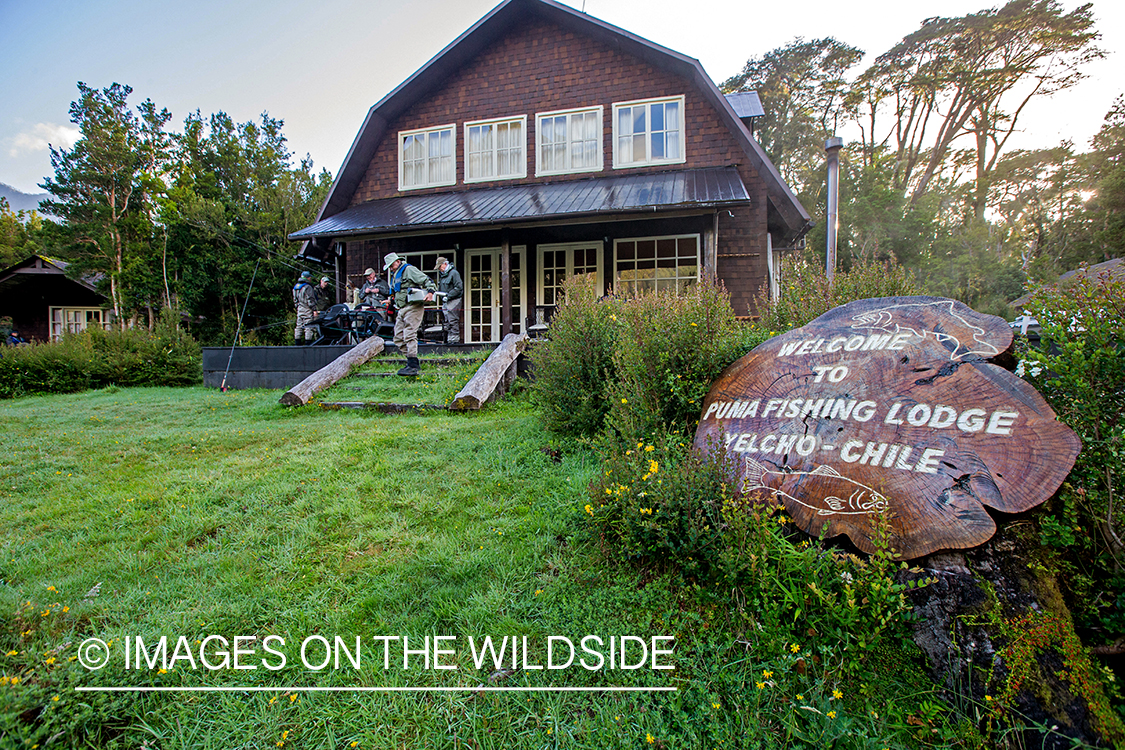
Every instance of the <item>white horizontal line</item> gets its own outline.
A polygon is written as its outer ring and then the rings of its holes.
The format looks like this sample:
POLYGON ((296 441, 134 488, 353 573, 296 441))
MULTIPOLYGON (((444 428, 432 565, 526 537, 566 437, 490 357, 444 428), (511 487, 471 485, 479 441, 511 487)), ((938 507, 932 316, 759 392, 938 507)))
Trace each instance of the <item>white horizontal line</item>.
POLYGON ((678 687, 483 687, 351 687, 335 686, 313 687, 218 686, 210 687, 155 687, 135 686, 113 687, 91 687, 77 686, 74 691, 81 692, 673 692, 678 691, 678 687))

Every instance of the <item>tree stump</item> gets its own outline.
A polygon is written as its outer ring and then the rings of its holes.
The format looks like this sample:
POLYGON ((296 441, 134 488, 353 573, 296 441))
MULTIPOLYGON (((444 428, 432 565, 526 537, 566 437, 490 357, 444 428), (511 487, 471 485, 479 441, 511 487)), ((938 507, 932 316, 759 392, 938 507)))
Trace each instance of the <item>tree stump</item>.
POLYGON ((364 364, 381 353, 384 347, 384 342, 380 337, 374 336, 365 340, 327 365, 306 378, 286 392, 279 401, 282 405, 291 406, 306 405, 312 396, 346 377, 352 369, 364 364))
POLYGON ((890 515, 893 550, 907 560, 939 550, 976 547, 994 535, 996 526, 984 505, 1005 513, 1021 512, 1048 499, 1069 473, 1081 443, 1029 384, 992 362, 1010 350, 1013 335, 1005 320, 978 313, 956 301, 932 297, 864 299, 829 311, 807 325, 767 341, 729 367, 713 385, 704 403, 694 445, 703 451, 719 445, 741 458, 745 492, 783 503, 797 524, 809 534, 847 535, 862 551, 873 552, 872 523, 874 514, 890 515))

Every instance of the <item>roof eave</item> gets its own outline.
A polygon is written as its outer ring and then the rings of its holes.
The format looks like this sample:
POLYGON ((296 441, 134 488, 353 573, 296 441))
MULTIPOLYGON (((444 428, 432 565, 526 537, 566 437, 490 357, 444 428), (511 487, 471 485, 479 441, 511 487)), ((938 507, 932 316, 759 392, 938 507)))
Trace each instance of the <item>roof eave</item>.
POLYGON ((744 199, 738 199, 684 204, 663 204, 626 208, 611 208, 545 216, 525 216, 453 221, 425 225, 403 224, 310 233, 295 233, 288 236, 292 240, 304 240, 308 241, 327 238, 368 237, 394 235, 406 232, 414 234, 430 231, 439 232, 462 228, 480 228, 493 226, 542 225, 557 222, 571 222, 585 218, 618 216, 632 218, 672 213, 701 212, 743 205, 749 202, 744 199))

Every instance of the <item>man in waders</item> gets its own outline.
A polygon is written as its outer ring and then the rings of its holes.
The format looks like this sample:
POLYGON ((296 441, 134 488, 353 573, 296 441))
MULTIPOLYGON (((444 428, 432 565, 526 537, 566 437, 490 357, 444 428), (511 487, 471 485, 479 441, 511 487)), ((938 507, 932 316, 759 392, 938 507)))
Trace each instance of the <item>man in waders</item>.
POLYGON ((407 365, 398 371, 399 376, 417 376, 419 372, 418 349, 418 330, 422 322, 425 302, 431 301, 436 288, 432 280, 421 270, 409 264, 396 253, 391 252, 384 257, 384 271, 388 272, 388 282, 391 292, 394 296, 397 310, 395 322, 393 342, 401 353, 407 357, 407 365))

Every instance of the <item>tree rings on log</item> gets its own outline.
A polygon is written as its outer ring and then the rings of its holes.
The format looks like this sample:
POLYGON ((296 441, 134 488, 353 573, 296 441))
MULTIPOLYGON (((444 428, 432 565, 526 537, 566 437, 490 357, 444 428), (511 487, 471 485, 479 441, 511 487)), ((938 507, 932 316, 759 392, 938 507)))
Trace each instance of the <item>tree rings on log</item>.
POLYGON ((997 529, 985 506, 1004 513, 1022 512, 1048 499, 1068 475, 1081 445, 1032 386, 993 362, 1011 349, 1012 333, 1004 319, 978 313, 960 302, 936 297, 901 297, 862 300, 834 309, 806 325, 765 342, 726 369, 708 393, 694 443, 703 452, 722 446, 739 460, 745 494, 781 502, 800 528, 813 535, 847 535, 862 551, 874 552, 872 521, 878 513, 888 515, 896 556, 910 560, 938 550, 975 547, 989 539, 997 529))

